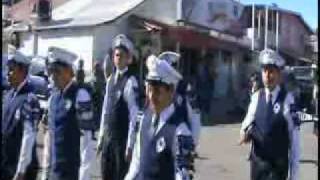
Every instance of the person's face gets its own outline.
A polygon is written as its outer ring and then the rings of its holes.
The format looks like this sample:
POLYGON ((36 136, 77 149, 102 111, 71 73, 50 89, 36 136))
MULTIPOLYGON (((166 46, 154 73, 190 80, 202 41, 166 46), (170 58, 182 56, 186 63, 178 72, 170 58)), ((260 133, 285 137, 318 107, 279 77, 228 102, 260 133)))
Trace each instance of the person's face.
POLYGON ((173 94, 173 88, 167 88, 166 86, 160 85, 155 85, 147 83, 146 88, 146 92, 149 104, 152 111, 158 114, 172 102, 173 94))
POLYGON ((273 66, 267 66, 263 68, 262 72, 262 76, 263 82, 265 87, 271 90, 277 86, 280 82, 281 77, 280 76, 280 70, 277 68, 273 66))
POLYGON ((8 78, 8 82, 9 82, 11 86, 15 88, 19 86, 19 85, 24 79, 26 75, 26 73, 22 66, 18 65, 14 63, 9 63, 8 66, 8 75, 7 73, 8 78))
POLYGON ((66 85, 72 78, 72 70, 69 68, 64 66, 53 64, 55 65, 51 65, 50 70, 53 82, 55 87, 56 87, 62 90, 66 85))
POLYGON ((123 69, 128 65, 129 57, 128 53, 124 50, 120 48, 116 48, 114 51, 113 56, 114 65, 115 65, 117 69, 123 69))

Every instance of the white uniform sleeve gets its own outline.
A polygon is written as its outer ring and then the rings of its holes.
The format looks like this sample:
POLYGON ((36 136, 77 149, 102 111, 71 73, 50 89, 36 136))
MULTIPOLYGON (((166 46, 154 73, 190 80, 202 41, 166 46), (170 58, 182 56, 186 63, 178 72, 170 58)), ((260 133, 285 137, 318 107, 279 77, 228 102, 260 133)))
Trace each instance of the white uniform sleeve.
POLYGON ((105 93, 102 109, 101 113, 101 117, 100 126, 98 138, 97 145, 98 147, 101 146, 102 141, 103 137, 105 121, 106 121, 105 116, 107 105, 108 93, 108 85, 110 81, 110 77, 109 77, 106 84, 105 93))
POLYGON ((136 123, 136 119, 138 110, 137 97, 137 93, 138 85, 136 80, 132 75, 128 80, 125 86, 124 91, 124 98, 127 103, 129 111, 129 128, 127 141, 126 154, 127 155, 129 148, 132 149, 134 144, 135 139, 134 128, 136 123))
POLYGON ((20 153, 19 160, 17 168, 17 173, 25 173, 26 171, 27 166, 31 163, 32 157, 32 150, 35 143, 36 136, 36 132, 31 122, 25 120, 23 124, 23 135, 21 148, 20 153))
POLYGON ((35 144, 36 140, 36 128, 35 130, 36 125, 40 119, 40 107, 39 102, 37 98, 34 94, 30 93, 27 98, 26 102, 22 105, 21 110, 20 108, 23 122, 23 134, 21 146, 20 150, 20 154, 18 163, 16 173, 25 173, 27 166, 31 163, 32 159, 33 148, 35 144))
POLYGON ((197 146, 199 142, 201 126, 200 113, 197 113, 192 109, 190 104, 188 100, 186 103, 187 107, 188 117, 188 119, 191 125, 191 131, 192 135, 195 145, 196 146, 197 146))
MULTIPOLYGON (((175 155, 176 155, 178 146, 178 136, 191 136, 192 138, 192 134, 191 132, 185 123, 182 123, 177 127, 176 132, 174 139, 174 145, 172 150, 175 155)), ((189 180, 190 176, 189 178, 188 172, 190 171, 184 171, 180 170, 177 166, 177 162, 175 162, 175 179, 178 180, 189 180)))
POLYGON ((139 130, 137 134, 136 135, 136 140, 133 147, 133 151, 131 163, 130 162, 128 173, 126 175, 124 180, 134 180, 138 174, 139 172, 140 167, 140 163, 141 141, 141 140, 142 122, 141 120, 139 130))
MULTIPOLYGON (((92 161, 94 158, 94 143, 92 137, 92 131, 81 130, 82 134, 83 134, 80 138, 80 153, 81 163, 79 171, 79 180, 89 180, 90 178, 90 169, 92 162, 92 161)), ((77 92, 76 102, 90 102, 91 100, 91 98, 89 92, 85 89, 79 89, 78 94, 77 92)))
POLYGON ((84 131, 82 130, 83 135, 81 136, 80 143, 80 151, 81 163, 79 171, 79 180, 89 180, 90 178, 90 170, 92 163, 93 162, 95 153, 94 148, 94 142, 92 139, 92 132, 90 131, 84 131))
POLYGON ((79 89, 79 90, 76 97, 76 102, 86 102, 91 101, 91 98, 89 92, 85 89, 81 88, 83 89, 79 89))
POLYGON ((298 180, 299 178, 299 169, 300 149, 300 134, 299 125, 296 124, 293 119, 291 113, 295 113, 290 111, 290 106, 294 104, 294 98, 292 94, 288 93, 284 103, 284 112, 283 112, 285 117, 288 122, 288 126, 290 142, 291 145, 289 153, 289 176, 290 180, 298 180))
POLYGON ((259 92, 261 91, 258 91, 251 96, 251 100, 249 105, 247 113, 241 125, 240 133, 242 136, 245 132, 245 129, 252 123, 255 117, 255 114, 258 102, 259 92))

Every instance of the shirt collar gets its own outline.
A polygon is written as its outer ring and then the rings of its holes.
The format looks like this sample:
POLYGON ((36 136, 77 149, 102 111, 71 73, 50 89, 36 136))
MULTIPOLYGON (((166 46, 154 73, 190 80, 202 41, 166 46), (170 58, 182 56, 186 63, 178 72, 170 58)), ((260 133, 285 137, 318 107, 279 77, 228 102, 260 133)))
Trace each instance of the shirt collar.
POLYGON ((63 93, 65 93, 70 87, 74 81, 73 78, 65 87, 62 92, 63 93))
POLYGON ((27 82, 28 77, 26 77, 18 86, 15 90, 15 93, 18 93, 23 87, 27 82))
POLYGON ((278 85, 271 91, 267 88, 265 88, 266 96, 266 100, 268 101, 269 94, 271 93, 272 95, 272 103, 274 103, 277 97, 279 92, 280 92, 280 86, 278 85))
POLYGON ((128 71, 128 67, 125 67, 125 68, 121 70, 119 69, 116 70, 117 75, 118 74, 121 74, 122 75, 128 71))
MULTIPOLYGON (((160 126, 165 123, 166 123, 166 122, 173 113, 174 111, 174 104, 172 103, 164 109, 160 114, 159 121, 159 126, 160 126)), ((155 117, 155 114, 154 114, 152 119, 156 118, 155 117)))

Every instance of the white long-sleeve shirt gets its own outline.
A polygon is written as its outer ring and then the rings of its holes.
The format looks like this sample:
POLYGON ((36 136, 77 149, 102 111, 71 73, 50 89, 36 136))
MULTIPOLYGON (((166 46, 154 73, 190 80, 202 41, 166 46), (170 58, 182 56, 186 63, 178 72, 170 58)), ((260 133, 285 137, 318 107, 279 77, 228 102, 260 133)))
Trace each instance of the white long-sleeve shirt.
MULTIPOLYGON (((140 168, 140 164, 141 150, 142 141, 147 141, 149 140, 145 139, 146 137, 141 137, 141 131, 150 131, 150 129, 146 129, 143 123, 147 123, 145 122, 140 122, 140 126, 139 130, 137 134, 137 139, 135 142, 135 146, 134 146, 132 159, 128 172, 125 177, 125 180, 134 180, 137 176, 139 172, 140 168)), ((159 119, 159 123, 156 130, 157 134, 166 123, 174 112, 175 108, 174 104, 171 104, 160 113, 159 119)), ((186 123, 181 123, 176 129, 175 135, 174 140, 175 138, 175 143, 173 144, 177 144, 177 137, 180 135, 188 136, 192 136, 191 132, 187 126, 186 123)), ((184 176, 181 172, 177 171, 176 172, 177 168, 175 168, 175 179, 178 180, 182 180, 184 176)), ((174 146, 172 150, 174 154, 175 154, 177 146, 174 146)), ((153 114, 152 118, 152 122, 154 121, 155 117, 153 114)), ((147 121, 150 119, 146 119, 147 121)))
MULTIPOLYGON (((133 147, 135 139, 134 129, 136 122, 136 117, 138 110, 138 105, 136 101, 136 98, 137 94, 136 90, 138 86, 137 79, 136 81, 135 77, 131 76, 126 83, 124 88, 123 95, 124 99, 127 103, 128 108, 129 112, 129 128, 127 141, 126 154, 128 153, 128 148, 133 149, 133 147)), ((108 98, 109 98, 108 92, 110 79, 112 78, 112 74, 108 79, 106 85, 106 93, 104 97, 104 100, 102 110, 101 118, 99 135, 98 140, 98 146, 101 146, 105 123, 106 120, 104 115, 105 115, 107 107, 108 98)), ((117 77, 120 72, 120 74, 124 74, 128 69, 129 68, 125 68, 123 71, 117 70, 116 75, 117 77)))
MULTIPOLYGON (((27 99, 22 106, 20 112, 22 116, 23 124, 23 133, 21 146, 20 151, 19 159, 17 167, 16 174, 20 173, 24 174, 25 173, 28 166, 31 163, 32 159, 32 151, 36 141, 36 130, 35 126, 36 122, 40 120, 40 107, 39 102, 37 98, 34 94, 30 93, 29 92, 27 99)), ((16 96, 18 93, 27 82, 27 77, 18 87, 14 96, 16 96)))
MULTIPOLYGON (((294 102, 294 98, 292 94, 288 92, 284 101, 284 107, 283 114, 288 123, 289 138, 291 143, 289 154, 289 171, 290 179, 293 180, 297 180, 299 175, 299 170, 300 148, 300 135, 299 126, 295 125, 290 110, 290 106, 295 103, 294 102)), ((254 121, 255 117, 255 115, 258 103, 259 94, 260 90, 252 95, 250 105, 249 103, 248 111, 242 123, 240 131, 240 135, 243 136, 245 133, 245 129, 254 121)), ((274 103, 280 91, 280 86, 276 86, 273 90, 273 91, 268 90, 270 89, 265 88, 265 97, 267 102, 268 102, 268 98, 270 93, 272 93, 272 103, 274 103)))

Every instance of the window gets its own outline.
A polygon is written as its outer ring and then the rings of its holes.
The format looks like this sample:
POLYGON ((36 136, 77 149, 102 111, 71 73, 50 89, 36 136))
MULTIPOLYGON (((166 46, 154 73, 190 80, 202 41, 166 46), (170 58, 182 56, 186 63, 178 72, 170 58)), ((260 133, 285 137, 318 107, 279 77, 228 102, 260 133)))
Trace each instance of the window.
POLYGON ((38 15, 41 21, 42 20, 49 20, 51 17, 51 2, 47 0, 40 0, 38 3, 38 15))
POLYGON ((235 17, 238 17, 238 8, 235 4, 235 6, 233 6, 233 13, 235 17))

